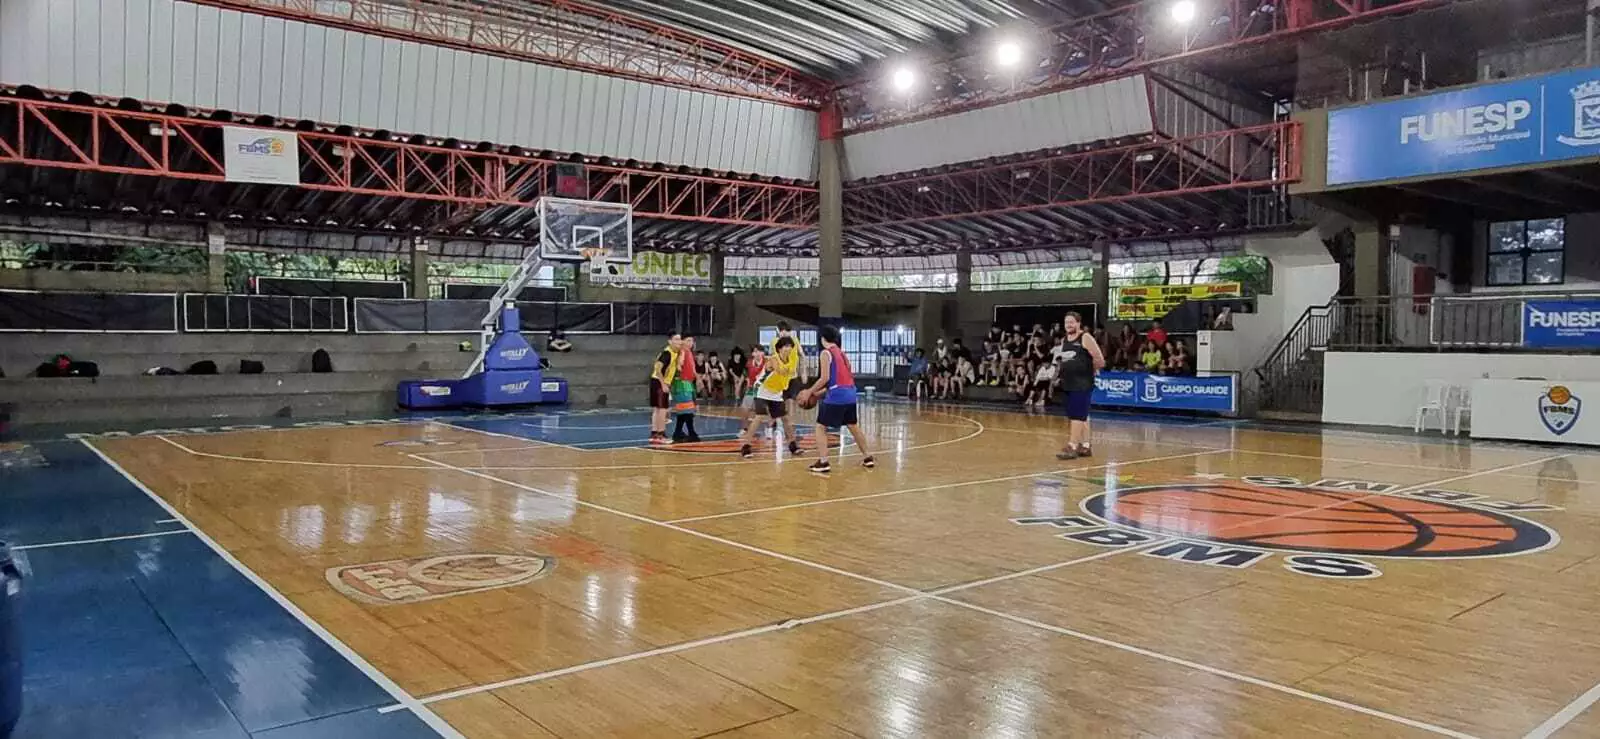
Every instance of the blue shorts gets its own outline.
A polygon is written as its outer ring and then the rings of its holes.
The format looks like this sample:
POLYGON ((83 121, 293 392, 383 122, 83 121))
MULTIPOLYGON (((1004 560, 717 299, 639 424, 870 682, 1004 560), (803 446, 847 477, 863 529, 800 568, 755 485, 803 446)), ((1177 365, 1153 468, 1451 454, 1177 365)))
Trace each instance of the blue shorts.
POLYGON ((1088 421, 1093 391, 1089 390, 1070 390, 1065 393, 1066 400, 1065 404, 1067 417, 1071 420, 1088 421))

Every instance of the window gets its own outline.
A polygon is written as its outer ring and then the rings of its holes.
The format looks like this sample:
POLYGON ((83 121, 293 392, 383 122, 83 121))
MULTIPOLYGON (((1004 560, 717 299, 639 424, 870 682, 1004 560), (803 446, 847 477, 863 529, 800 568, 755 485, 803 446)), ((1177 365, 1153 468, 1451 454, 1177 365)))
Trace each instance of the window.
POLYGON ((1486 284, 1490 286, 1511 286, 1557 284, 1564 282, 1564 218, 1495 222, 1489 224, 1486 284))

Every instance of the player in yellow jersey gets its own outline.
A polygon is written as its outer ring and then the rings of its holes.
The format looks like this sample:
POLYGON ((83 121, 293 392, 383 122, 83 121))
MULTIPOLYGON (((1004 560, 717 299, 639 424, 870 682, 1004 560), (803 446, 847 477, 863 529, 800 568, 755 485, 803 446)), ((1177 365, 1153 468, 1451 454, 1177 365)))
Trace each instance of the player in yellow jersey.
POLYGON ((753 456, 752 444, 756 425, 763 417, 782 422, 790 454, 798 456, 800 451, 793 421, 788 413, 784 396, 787 389, 796 376, 798 350, 792 337, 782 335, 773 344, 773 354, 767 357, 765 369, 758 378, 753 410, 746 420, 740 454, 747 459, 753 456))

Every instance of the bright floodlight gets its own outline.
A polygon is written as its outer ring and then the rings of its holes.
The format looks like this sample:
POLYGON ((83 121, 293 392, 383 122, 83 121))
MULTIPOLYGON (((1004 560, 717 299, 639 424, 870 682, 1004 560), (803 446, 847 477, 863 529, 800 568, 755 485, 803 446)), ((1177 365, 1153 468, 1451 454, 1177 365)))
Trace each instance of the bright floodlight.
POLYGON ((1178 0, 1170 6, 1170 13, 1172 20, 1180 24, 1188 24, 1194 19, 1197 13, 1197 8, 1194 0, 1178 0))
POLYGON ((1022 53, 1021 45, 1013 41, 1004 41, 996 48, 996 60, 1003 67, 1014 67, 1021 61, 1022 53))
POLYGON ((892 84, 896 91, 901 92, 907 92, 915 85, 916 79, 915 73, 908 67, 900 67, 894 71, 891 80, 892 84))

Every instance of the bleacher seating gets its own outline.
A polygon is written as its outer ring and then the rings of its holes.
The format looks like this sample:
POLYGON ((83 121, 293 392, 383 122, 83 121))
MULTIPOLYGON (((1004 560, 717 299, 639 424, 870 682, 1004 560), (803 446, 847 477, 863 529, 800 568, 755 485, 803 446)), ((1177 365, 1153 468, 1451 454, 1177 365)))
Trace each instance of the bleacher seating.
MULTIPOLYGON (((459 350, 458 343, 469 336, 447 334, 124 334, 0 333, 0 365, 7 377, 0 380, 0 406, 8 410, 14 428, 70 423, 116 424, 158 421, 239 422, 272 417, 317 418, 376 416, 394 411, 396 385, 400 380, 460 376, 476 354, 459 350), (37 365, 60 353, 99 364, 99 378, 43 379, 28 377, 37 365), (194 361, 215 360, 222 374, 211 376, 143 376, 150 367, 165 366, 182 371, 194 361), (317 347, 329 350, 335 372, 324 374, 310 373, 310 355, 317 347), (265 374, 237 375, 239 359, 263 361, 265 374)), ((659 336, 573 335, 574 352, 546 354, 553 372, 568 379, 572 405, 642 405, 644 381, 651 356, 663 342, 659 336)), ((708 346, 732 343, 708 339, 708 346)))

